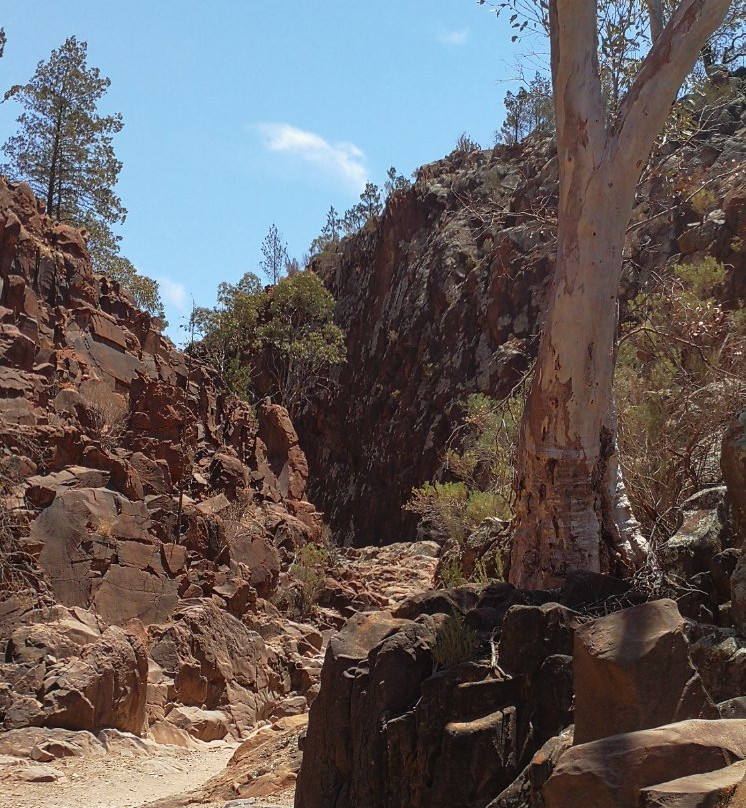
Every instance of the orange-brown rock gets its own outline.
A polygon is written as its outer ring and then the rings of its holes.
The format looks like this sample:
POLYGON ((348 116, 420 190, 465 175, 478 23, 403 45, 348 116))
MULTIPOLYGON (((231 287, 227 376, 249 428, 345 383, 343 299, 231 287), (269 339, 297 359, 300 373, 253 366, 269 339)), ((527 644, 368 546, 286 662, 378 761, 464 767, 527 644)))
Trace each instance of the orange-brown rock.
POLYGON ((688 643, 684 632, 685 624, 674 601, 665 599, 629 608, 587 623, 575 631, 573 663, 575 688, 575 744, 582 744, 605 737, 694 718, 715 718, 719 715, 689 659, 688 643))
POLYGON ((630 808, 638 805, 642 789, 692 775, 716 771, 746 758, 746 720, 690 720, 654 728, 610 737, 572 747, 563 754, 554 772, 544 787, 543 795, 546 808, 630 808))

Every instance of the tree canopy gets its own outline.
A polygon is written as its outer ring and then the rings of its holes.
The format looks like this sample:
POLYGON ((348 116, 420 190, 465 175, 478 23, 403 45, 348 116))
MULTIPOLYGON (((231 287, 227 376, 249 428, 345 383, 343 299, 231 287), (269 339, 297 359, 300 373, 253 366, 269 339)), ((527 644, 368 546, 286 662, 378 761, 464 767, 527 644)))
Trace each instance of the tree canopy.
MULTIPOLYGON (((7 161, 0 169, 13 180, 27 182, 37 196, 44 200, 47 214, 58 221, 85 229, 93 270, 109 275, 130 289, 137 305, 166 322, 157 282, 138 273, 131 261, 119 254, 120 238, 111 227, 124 221, 127 212, 114 190, 122 164, 116 157, 113 148, 113 136, 123 128, 122 117, 118 114, 101 116, 96 109, 110 85, 110 80, 102 76, 98 68, 87 65, 87 44, 71 36, 44 61, 40 61, 33 76, 27 84, 11 86, 3 98, 17 101, 23 109, 17 120, 19 131, 8 139, 2 148, 7 161)), ((4 32, 0 32, 0 56, 5 42, 4 32)))
POLYGON ((344 360, 345 352, 342 332, 333 322, 334 300, 317 275, 308 269, 280 279, 276 285, 264 289, 258 277, 248 272, 235 284, 221 283, 218 289, 218 305, 212 309, 196 308, 192 316, 193 325, 202 338, 197 351, 221 371, 229 387, 240 397, 251 400, 269 396, 283 404, 292 414, 311 393, 331 385, 330 370, 344 360))
POLYGON ((121 114, 102 116, 97 113, 97 105, 108 89, 111 80, 101 76, 100 71, 87 65, 87 43, 70 36, 47 60, 38 63, 35 74, 27 84, 13 86, 5 94, 5 100, 15 99, 24 109, 18 119, 20 131, 8 139, 3 148, 8 161, 4 168, 11 178, 27 181, 37 195, 45 200, 47 214, 58 220, 83 226, 87 215, 92 215, 108 224, 124 221, 126 211, 114 189, 122 164, 115 157, 111 138, 123 128, 121 114))

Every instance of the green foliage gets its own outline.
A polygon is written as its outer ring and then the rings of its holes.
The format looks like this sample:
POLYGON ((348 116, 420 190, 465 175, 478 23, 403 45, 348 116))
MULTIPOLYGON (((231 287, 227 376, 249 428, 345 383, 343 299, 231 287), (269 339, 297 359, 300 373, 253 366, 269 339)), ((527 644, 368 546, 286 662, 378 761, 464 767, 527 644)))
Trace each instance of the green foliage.
POLYGON ((7 38, 5 33, 4 28, 0 28, 0 59, 4 53, 4 48, 7 42, 7 38))
POLYGON ((710 39, 700 55, 704 72, 709 74, 715 66, 723 66, 731 69, 743 64, 746 57, 746 0, 732 0, 732 1, 723 23, 710 39))
POLYGON ((717 302, 715 295, 727 278, 727 269, 708 256, 705 260, 674 266, 667 280, 659 280, 630 303, 622 329, 615 378, 615 395, 618 401, 620 454, 627 488, 635 513, 649 536, 666 539, 678 526, 678 507, 685 498, 720 481, 719 450, 723 431, 730 415, 741 406, 746 390, 746 322, 741 305, 732 311, 717 302))
POLYGON ((435 664, 442 667, 452 667, 470 660, 480 646, 480 641, 475 631, 465 623, 464 617, 460 613, 447 616, 437 630, 435 642, 432 649, 432 654, 435 664))
POLYGON ((347 235, 362 229, 381 214, 383 207, 380 187, 368 181, 360 196, 360 201, 354 206, 345 212, 342 222, 342 228, 347 235))
POLYGON ((387 179, 384 183, 384 191, 387 197, 398 192, 408 190, 412 184, 407 178, 400 174, 398 174, 395 167, 391 166, 387 172, 387 179))
MULTIPOLYGON (((342 235, 349 235, 362 229, 381 215, 383 208, 383 201, 380 187, 368 181, 362 192, 358 203, 347 210, 341 218, 335 208, 331 206, 327 214, 326 222, 319 235, 312 242, 309 249, 310 255, 317 255, 322 253, 333 245, 338 243, 342 235)), ((387 179, 384 184, 384 191, 387 198, 392 194, 409 188, 412 184, 392 166, 387 170, 387 179)))
POLYGON ((505 120, 501 128, 496 134, 496 142, 510 145, 521 141, 530 134, 537 132, 550 135, 554 129, 554 112, 551 80, 544 77, 537 71, 533 80, 525 87, 521 87, 516 94, 508 91, 504 100, 506 111, 505 120))
MULTIPOLYGON (((36 195, 45 200, 47 214, 55 219, 85 229, 93 270, 101 274, 107 274, 130 289, 137 305, 166 323, 157 282, 138 273, 130 261, 119 254, 120 237, 112 231, 112 225, 125 221, 126 211, 114 190, 122 164, 115 157, 112 141, 123 125, 120 114, 104 116, 98 114, 97 107, 110 85, 109 79, 101 76, 99 70, 87 65, 87 44, 72 36, 45 61, 39 62, 34 75, 27 84, 14 86, 5 93, 5 100, 15 99, 24 110, 18 118, 19 132, 7 140, 2 148, 8 161, 1 170, 15 180, 28 182, 36 195)), ((0 55, 4 41, 3 35, 0 39, 0 55)))
POLYGON ((443 588, 452 588, 464 585, 467 581, 460 558, 451 556, 440 565, 438 570, 437 585, 443 588))
POLYGON ((297 553, 290 571, 299 583, 299 593, 296 605, 300 617, 307 617, 312 611, 323 589, 326 576, 326 569, 330 561, 328 551, 323 547, 312 544, 306 544, 297 553))
POLYGON ((446 454, 447 468, 457 481, 428 483, 414 490, 405 508, 420 515, 449 538, 461 544, 485 518, 492 516, 508 518, 512 515, 512 472, 515 447, 523 404, 522 399, 512 398, 499 402, 484 395, 476 394, 467 398, 465 421, 452 437, 461 443, 459 450, 449 449, 446 454))
POLYGON ((462 132, 457 139, 456 147, 454 151, 458 154, 466 154, 481 150, 480 144, 472 139, 470 137, 466 132, 462 132))
MULTIPOLYGON (((598 57, 601 80, 609 111, 613 114, 632 83, 650 43, 649 4, 643 0, 599 0, 597 12, 598 20, 598 57)), ((723 23, 701 51, 699 61, 688 83, 689 87, 703 79, 710 80, 719 67, 734 68, 746 58, 746 0, 733 0, 723 23)), ((513 31, 512 41, 534 37, 549 37, 549 3, 544 0, 477 0, 481 4, 490 6, 497 15, 505 14, 513 31)), ((663 0, 665 17, 669 17, 676 4, 663 0)))
POLYGON ((309 251, 311 255, 316 255, 322 253, 332 245, 338 243, 342 229, 343 223, 334 207, 330 205, 325 224, 319 236, 313 240, 310 246, 309 251))
POLYGON ((87 44, 72 36, 45 61, 39 62, 35 74, 27 84, 13 86, 5 94, 5 100, 14 99, 24 108, 17 121, 21 129, 4 144, 3 150, 8 161, 2 171, 14 179, 28 182, 37 196, 45 200, 47 213, 57 220, 85 228, 87 217, 97 220, 105 227, 124 220, 126 212, 114 191, 121 165, 114 155, 112 137, 123 128, 120 114, 100 116, 96 107, 110 85, 109 79, 101 76, 99 70, 87 66, 87 44))
POLYGON ((202 337, 199 352, 222 373, 230 389, 244 399, 268 395, 277 399, 293 413, 301 402, 314 390, 329 384, 328 372, 344 360, 345 350, 342 332, 333 322, 334 300, 319 278, 308 269, 278 280, 277 285, 265 291, 257 277, 247 272, 236 285, 222 283, 218 290, 218 305, 215 309, 197 308, 191 316, 196 330, 202 337))
POLYGON ((688 264, 679 264, 673 267, 673 275, 679 282, 678 294, 684 298, 691 304, 698 302, 715 301, 714 296, 718 288, 722 286, 727 277, 727 269, 716 261, 712 256, 707 256, 699 262, 688 264))
POLYGON ((136 306, 161 321, 161 327, 168 326, 160 293, 158 282, 138 272, 130 260, 120 255, 112 255, 92 261, 95 265, 97 271, 103 272, 129 290, 133 296, 136 306))
POLYGON ((261 250, 263 257, 260 266, 269 283, 276 285, 279 281, 289 262, 287 244, 273 222, 261 245, 261 250))

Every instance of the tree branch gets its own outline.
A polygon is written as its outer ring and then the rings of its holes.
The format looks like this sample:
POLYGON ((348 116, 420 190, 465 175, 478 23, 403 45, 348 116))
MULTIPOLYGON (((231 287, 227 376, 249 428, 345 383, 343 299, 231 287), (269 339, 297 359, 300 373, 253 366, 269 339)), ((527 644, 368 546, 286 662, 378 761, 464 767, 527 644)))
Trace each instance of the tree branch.
POLYGON ((645 0, 649 11, 651 40, 654 44, 658 40, 663 31, 664 25, 664 20, 662 0, 645 0))
POLYGON ((619 113, 610 134, 607 162, 614 164, 626 178, 626 182, 636 182, 656 137, 663 126, 682 83, 694 65, 703 45, 724 19, 732 0, 683 0, 680 4, 650 50, 632 86, 621 103, 619 113))

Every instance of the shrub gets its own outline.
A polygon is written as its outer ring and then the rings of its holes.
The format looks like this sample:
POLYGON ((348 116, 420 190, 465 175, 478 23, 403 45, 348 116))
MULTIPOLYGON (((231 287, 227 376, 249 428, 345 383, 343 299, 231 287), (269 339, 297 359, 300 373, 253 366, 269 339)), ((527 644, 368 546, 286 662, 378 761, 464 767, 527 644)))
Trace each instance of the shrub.
POLYGON ((444 561, 439 567, 437 573, 437 584, 443 588, 452 588, 463 585, 467 582, 460 557, 452 556, 444 561))
POLYGON ((345 349, 342 332, 333 322, 334 300, 319 278, 308 269, 279 280, 275 287, 265 290, 256 276, 247 272, 237 285, 221 284, 218 293, 218 306, 214 309, 196 309, 192 316, 192 325, 203 337, 194 351, 221 371, 229 389, 243 399, 250 400, 268 396, 276 399, 293 414, 314 390, 331 388, 330 370, 344 361, 345 349))
POLYGON ((434 482, 415 488, 405 508, 420 515, 448 538, 460 543, 488 517, 510 518, 512 514, 513 492, 512 487, 514 454, 523 402, 522 395, 499 402, 477 393, 467 399, 464 423, 452 434, 451 443, 460 442, 461 448, 447 450, 445 458, 446 469, 458 480, 454 482, 434 482))
POLYGON ((726 280, 727 270, 710 257, 696 263, 674 266, 668 279, 658 279, 653 286, 630 302, 622 329, 615 380, 615 394, 618 402, 620 458, 631 503, 648 536, 654 540, 668 538, 678 527, 680 502, 699 490, 720 483, 719 454, 723 431, 730 416, 741 407, 746 390, 746 322, 740 310, 729 311, 715 299, 715 292, 726 280))
POLYGON ((323 588, 326 575, 326 568, 329 562, 329 553, 327 548, 312 544, 306 544, 298 551, 290 571, 299 583, 299 593, 296 605, 300 617, 308 616, 317 602, 323 588))
POLYGON ((14 596, 22 595, 30 606, 37 605, 49 592, 49 588, 34 556, 20 539, 28 535, 31 516, 23 497, 21 485, 29 472, 23 460, 32 459, 39 469, 43 469, 46 452, 32 439, 20 435, 12 453, 7 447, 0 457, 0 602, 14 596))
POLYGON ((442 667, 451 667, 467 661, 472 657, 480 645, 480 641, 474 630, 466 624, 463 616, 459 614, 454 614, 445 618, 438 629, 432 651, 433 660, 436 665, 442 667))
POLYGON ((105 382, 88 382, 81 386, 80 392, 87 405, 88 412, 90 419, 90 430, 92 434, 105 448, 112 449, 119 444, 128 426, 129 409, 126 399, 122 395, 115 393, 105 382))
POLYGON ((481 150, 481 147, 479 143, 471 139, 469 135, 464 130, 458 138, 454 152, 461 154, 466 154, 481 150))

